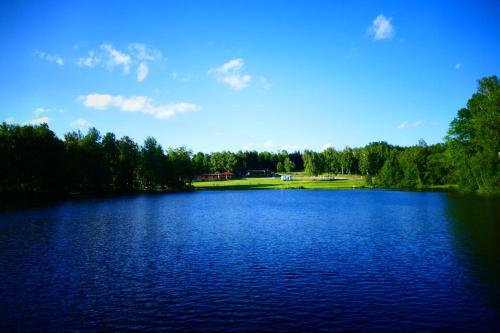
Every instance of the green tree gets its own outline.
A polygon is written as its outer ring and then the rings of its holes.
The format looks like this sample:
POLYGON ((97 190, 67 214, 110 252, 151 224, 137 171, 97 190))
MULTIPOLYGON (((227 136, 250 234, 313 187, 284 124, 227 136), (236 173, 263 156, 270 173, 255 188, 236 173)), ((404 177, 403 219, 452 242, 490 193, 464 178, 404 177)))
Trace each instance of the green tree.
POLYGON ((205 162, 207 162, 207 157, 204 153, 200 152, 199 152, 194 155, 192 159, 193 169, 195 173, 196 174, 198 175, 209 172, 209 165, 205 162))
POLYGON ((73 132, 65 135, 66 147, 68 159, 67 163, 69 179, 69 186, 72 191, 93 193, 102 191, 105 187, 107 180, 107 169, 103 147, 101 143, 101 137, 99 131, 94 128, 90 128, 84 137, 81 132, 73 132))
POLYGON ((291 172, 295 171, 295 163, 288 157, 287 156, 284 162, 284 168, 286 172, 291 172))
POLYGON ((366 181, 371 184, 372 178, 376 176, 384 164, 389 152, 392 147, 385 142, 372 142, 362 149, 361 151, 359 163, 359 168, 362 174, 366 176, 366 181))
POLYGON ((164 185, 166 182, 167 164, 167 160, 162 148, 153 137, 146 138, 143 146, 141 152, 140 174, 143 187, 148 190, 152 190, 156 187, 164 185))
POLYGON ((102 141, 103 151, 105 160, 107 173, 106 178, 106 184, 108 188, 112 189, 116 189, 117 170, 119 161, 119 145, 114 134, 109 132, 104 135, 102 141))
POLYGON ((169 149, 167 154, 168 158, 168 163, 169 167, 167 181, 169 187, 173 188, 186 187, 190 187, 192 180, 194 177, 194 170, 192 166, 191 158, 192 152, 184 147, 179 147, 181 148, 169 149))
POLYGON ((425 175, 424 176, 426 184, 433 185, 443 185, 451 182, 454 180, 450 177, 453 173, 452 170, 451 157, 449 156, 449 152, 444 144, 437 144, 435 145, 429 146, 429 153, 427 157, 426 168, 425 175))
POLYGON ((379 173, 378 181, 381 185, 391 187, 400 186, 403 177, 403 173, 399 161, 399 152, 393 149, 389 154, 389 155, 379 173))
POLYGON ((406 187, 413 188, 422 187, 424 184, 424 177, 426 166, 427 157, 426 148, 421 146, 416 146, 405 149, 399 155, 399 163, 401 167, 403 173, 403 177, 400 183, 401 186, 406 187))
POLYGON ((0 192, 7 193, 58 193, 64 191, 64 173, 65 152, 63 142, 50 130, 46 124, 35 126, 27 126, 9 125, 3 122, 0 127, 0 154, 2 161, 0 164, 0 192))
POLYGON ((138 188, 138 175, 140 159, 140 153, 138 145, 130 137, 126 136, 121 138, 118 142, 119 151, 116 181, 117 189, 124 191, 130 191, 138 188))
POLYGON ((449 146, 451 159, 456 173, 455 177, 461 189, 468 191, 476 191, 484 193, 500 193, 500 169, 499 165, 500 139, 500 84, 496 75, 480 79, 478 90, 468 101, 466 108, 459 110, 456 118, 451 122, 447 138, 447 142, 449 146))
POLYGON ((321 174, 323 171, 323 163, 321 154, 318 153, 313 151, 307 150, 305 150, 303 155, 304 165, 304 170, 306 174, 314 176, 321 174))
POLYGON ((277 166, 277 172, 281 173, 285 172, 285 168, 282 162, 280 161, 278 161, 277 166))
POLYGON ((325 171, 331 174, 338 174, 341 169, 340 156, 338 152, 334 149, 330 147, 330 148, 325 149, 322 154, 323 155, 324 167, 325 171))

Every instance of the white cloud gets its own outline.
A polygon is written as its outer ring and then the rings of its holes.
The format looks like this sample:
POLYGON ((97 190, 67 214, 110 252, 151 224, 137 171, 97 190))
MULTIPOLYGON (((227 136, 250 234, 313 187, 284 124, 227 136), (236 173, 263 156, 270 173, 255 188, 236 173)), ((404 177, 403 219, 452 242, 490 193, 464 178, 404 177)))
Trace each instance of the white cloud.
POLYGON ((462 67, 462 64, 460 63, 456 63, 454 66, 455 69, 458 70, 462 67))
POLYGON ((107 58, 106 65, 110 70, 117 66, 122 67, 123 74, 128 74, 130 70, 130 67, 132 60, 130 55, 123 53, 114 48, 111 44, 101 44, 100 48, 104 51, 107 58))
POLYGON ((84 106, 88 107, 89 108, 102 109, 100 110, 107 109, 112 103, 113 97, 112 95, 104 94, 90 94, 86 96, 80 96, 79 99, 84 101, 83 102, 84 106))
POLYGON ((208 71, 208 74, 213 76, 218 82, 228 85, 235 90, 240 90, 248 86, 251 80, 251 75, 242 73, 242 70, 244 66, 244 60, 240 58, 236 59, 233 59, 222 65, 216 68, 213 68, 208 71))
POLYGON ((403 129, 419 127, 427 123, 425 122, 427 121, 418 120, 420 121, 411 122, 405 121, 401 123, 398 127, 398 129, 403 129))
POLYGON ((41 107, 37 107, 33 112, 34 114, 38 116, 44 113, 50 113, 55 112, 64 113, 65 111, 64 109, 46 108, 41 107))
POLYGON ((97 56, 94 51, 89 51, 88 55, 86 57, 82 57, 77 60, 76 63, 78 66, 83 67, 94 67, 101 61, 100 57, 97 56))
POLYGON ((178 113, 182 113, 201 110, 201 107, 191 103, 182 102, 180 103, 175 103, 167 104, 156 106, 151 106, 151 110, 155 115, 156 118, 162 119, 166 119, 170 118, 174 116, 178 113))
POLYGON ((5 122, 10 124, 14 122, 15 120, 15 118, 11 116, 10 116, 6 118, 5 121, 5 122))
POLYGON ((195 104, 186 102, 163 104, 155 104, 151 97, 143 96, 135 96, 127 98, 119 95, 99 94, 95 93, 84 96, 80 96, 78 100, 82 101, 85 107, 103 110, 113 107, 125 112, 139 112, 152 115, 158 119, 168 119, 179 113, 191 112, 200 110, 202 108, 195 104))
POLYGON ((146 60, 150 61, 157 60, 162 58, 162 53, 158 50, 151 48, 148 46, 144 44, 140 43, 134 43, 129 45, 129 50, 133 57, 141 61, 145 61, 146 60))
POLYGON ((368 33, 372 36, 375 41, 379 40, 390 39, 395 35, 395 30, 391 22, 391 18, 386 18, 383 14, 379 14, 374 20, 372 24, 368 29, 368 33))
POLYGON ((133 43, 128 46, 128 51, 123 51, 119 50, 109 43, 102 43, 98 51, 90 50, 87 55, 79 58, 75 62, 75 64, 81 67, 93 68, 99 65, 106 68, 111 71, 118 67, 124 75, 129 74, 133 66, 137 66, 136 71, 136 77, 138 82, 142 82, 146 78, 149 73, 150 67, 150 62, 163 59, 162 53, 158 50, 152 48, 144 44, 138 43, 133 43))
POLYGON ((58 55, 54 55, 50 54, 40 51, 35 51, 35 53, 40 59, 57 64, 58 65, 63 66, 64 64, 64 60, 60 57, 58 55))
POLYGON ((141 62, 138 67, 137 70, 137 81, 140 82, 144 81, 144 80, 147 76, 149 72, 149 68, 146 62, 141 62))
POLYGON ((36 118, 30 121, 29 124, 34 125, 39 125, 45 123, 49 123, 50 119, 47 117, 38 117, 40 118, 36 118))
POLYGON ((35 115, 39 115, 46 112, 47 111, 43 108, 39 107, 35 109, 34 113, 35 115))
POLYGON ((76 127, 88 127, 92 126, 92 123, 87 120, 83 118, 78 118, 74 120, 70 123, 71 126, 76 127))

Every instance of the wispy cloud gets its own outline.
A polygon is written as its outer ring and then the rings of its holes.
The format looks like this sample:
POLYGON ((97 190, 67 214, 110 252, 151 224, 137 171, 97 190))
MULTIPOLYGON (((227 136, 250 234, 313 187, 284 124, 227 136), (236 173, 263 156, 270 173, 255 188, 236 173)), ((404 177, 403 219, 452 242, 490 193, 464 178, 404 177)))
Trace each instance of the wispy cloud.
POLYGON ((90 50, 87 55, 79 58, 75 62, 75 64, 81 67, 93 68, 99 65, 112 71, 116 68, 121 69, 122 74, 126 75, 130 73, 131 69, 136 66, 136 78, 138 82, 144 81, 150 72, 150 62, 164 59, 161 52, 145 44, 139 43, 133 43, 129 45, 127 50, 120 50, 111 44, 109 43, 102 43, 97 51, 90 50))
POLYGON ((40 59, 53 63, 58 64, 56 65, 62 66, 64 65, 64 61, 60 56, 46 53, 41 51, 35 51, 35 55, 39 57, 40 59))
POLYGON ((414 128, 422 126, 426 124, 426 121, 418 120, 420 121, 411 122, 405 121, 398 125, 398 129, 401 129, 414 128))
POLYGON ((136 77, 138 82, 142 82, 147 76, 149 72, 149 68, 146 62, 141 62, 138 67, 137 70, 136 77))
POLYGON ((235 90, 240 90, 248 86, 251 80, 251 75, 243 73, 244 61, 241 57, 237 59, 233 59, 222 65, 216 68, 213 68, 208 71, 208 74, 212 76, 219 82, 225 84, 229 86, 235 90))
POLYGON ((45 113, 49 113, 56 112, 63 113, 65 112, 64 109, 48 108, 41 107, 37 107, 33 112, 34 114, 38 116, 45 113))
POLYGON ((375 41, 387 39, 391 39, 395 34, 395 30, 391 22, 392 18, 388 18, 381 14, 380 13, 373 21, 372 25, 367 30, 368 34, 372 36, 375 41))
POLYGON ((462 65, 461 63, 456 63, 454 66, 455 69, 457 70, 461 69, 462 65))
POLYGON ((33 113, 36 115, 41 115, 41 114, 46 112, 47 111, 43 108, 39 107, 38 108, 37 107, 33 113))
POLYGON ((8 117, 4 120, 5 122, 10 124, 14 122, 15 120, 15 118, 11 116, 8 117))
POLYGON ((49 117, 48 117, 44 116, 46 117, 41 117, 33 119, 29 122, 29 124, 34 125, 39 125, 45 123, 49 123, 50 121, 49 117))
POLYGON ((89 121, 83 118, 78 118, 74 120, 70 123, 71 126, 76 127, 82 128, 83 127, 88 127, 92 126, 92 123, 89 121))
POLYGON ((76 62, 77 65, 81 67, 91 67, 89 68, 95 67, 99 62, 100 64, 101 59, 100 57, 96 55, 94 51, 89 51, 87 56, 85 57, 80 57, 76 62))
POLYGON ((116 108, 125 112, 138 112, 151 115, 158 119, 168 119, 174 117, 176 114, 181 113, 197 111, 201 110, 201 107, 195 104, 186 102, 163 104, 155 104, 152 98, 145 96, 140 96, 124 97, 119 95, 99 94, 96 93, 78 97, 85 107, 103 110, 111 108, 116 108))
POLYGON ((134 43, 129 45, 129 50, 132 56, 140 61, 152 61, 160 59, 164 57, 160 51, 148 46, 148 45, 140 43, 134 43))
POLYGON ((130 67, 132 60, 131 56, 116 49, 110 44, 105 43, 100 46, 101 50, 103 50, 106 57, 106 65, 108 69, 113 70, 116 66, 121 67, 124 74, 128 74, 130 70, 130 67))

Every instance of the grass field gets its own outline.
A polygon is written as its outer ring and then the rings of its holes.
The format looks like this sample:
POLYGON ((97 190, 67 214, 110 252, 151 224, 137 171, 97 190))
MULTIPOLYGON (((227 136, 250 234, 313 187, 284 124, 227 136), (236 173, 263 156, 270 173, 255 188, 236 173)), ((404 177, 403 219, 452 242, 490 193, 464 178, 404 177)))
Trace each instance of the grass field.
POLYGON ((193 186, 198 190, 227 190, 250 189, 348 189, 353 187, 363 187, 364 181, 360 176, 338 176, 344 179, 331 180, 334 177, 317 177, 317 178, 300 175, 294 175, 292 181, 282 181, 279 177, 271 178, 245 178, 220 181, 209 181, 193 182, 193 186))

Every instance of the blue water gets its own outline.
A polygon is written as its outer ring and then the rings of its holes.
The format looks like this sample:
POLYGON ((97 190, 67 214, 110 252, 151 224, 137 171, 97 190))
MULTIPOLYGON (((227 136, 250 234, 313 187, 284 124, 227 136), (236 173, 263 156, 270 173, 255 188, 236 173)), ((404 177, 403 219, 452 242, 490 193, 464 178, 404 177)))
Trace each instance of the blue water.
POLYGON ((69 201, 42 207, 0 213, 0 331, 51 331, 223 331, 449 331, 458 332, 491 331, 500 325, 500 210, 498 199, 435 193, 367 190, 340 191, 266 190, 262 191, 233 191, 131 196, 91 200, 69 201))

